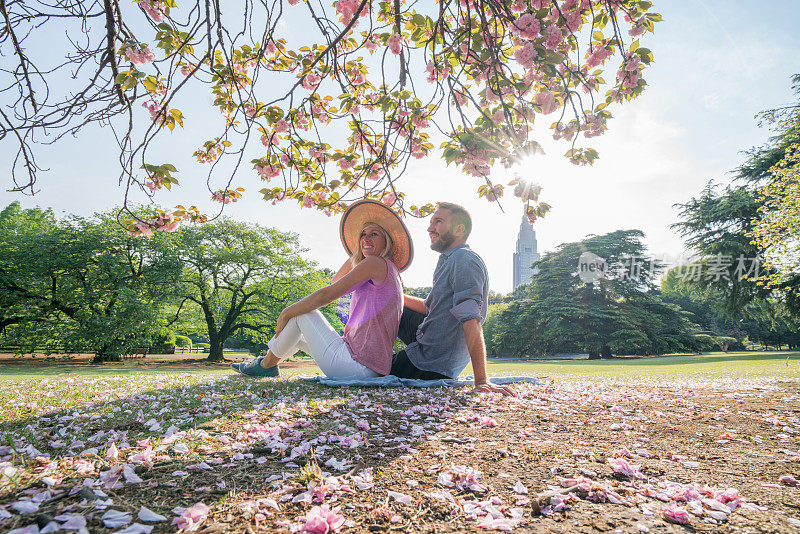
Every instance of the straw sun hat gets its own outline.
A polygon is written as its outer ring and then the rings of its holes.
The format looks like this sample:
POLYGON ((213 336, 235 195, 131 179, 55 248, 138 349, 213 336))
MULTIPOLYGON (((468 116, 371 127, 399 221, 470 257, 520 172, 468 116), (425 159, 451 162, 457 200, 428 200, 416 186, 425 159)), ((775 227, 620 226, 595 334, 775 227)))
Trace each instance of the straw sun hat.
POLYGON ((393 246, 389 259, 394 263, 401 272, 408 268, 413 258, 413 244, 408 230, 400 218, 392 209, 377 201, 368 199, 364 199, 351 204, 342 217, 340 224, 340 236, 345 249, 349 256, 358 249, 360 234, 365 224, 370 223, 377 224, 386 231, 392 240, 393 246))

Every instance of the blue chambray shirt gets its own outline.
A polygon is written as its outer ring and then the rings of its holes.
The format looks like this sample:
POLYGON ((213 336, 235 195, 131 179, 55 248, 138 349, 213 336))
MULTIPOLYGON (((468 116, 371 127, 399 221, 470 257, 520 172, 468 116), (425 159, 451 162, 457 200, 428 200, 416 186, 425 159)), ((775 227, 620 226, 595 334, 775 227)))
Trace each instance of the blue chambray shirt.
POLYGON ((416 341, 406 347, 406 353, 410 361, 418 368, 425 371, 432 371, 454 378, 460 374, 470 361, 462 323, 471 319, 477 319, 482 324, 486 318, 489 292, 488 273, 483 260, 465 244, 441 254, 436 268, 434 272, 432 289, 425 301, 427 314, 418 329, 416 341))

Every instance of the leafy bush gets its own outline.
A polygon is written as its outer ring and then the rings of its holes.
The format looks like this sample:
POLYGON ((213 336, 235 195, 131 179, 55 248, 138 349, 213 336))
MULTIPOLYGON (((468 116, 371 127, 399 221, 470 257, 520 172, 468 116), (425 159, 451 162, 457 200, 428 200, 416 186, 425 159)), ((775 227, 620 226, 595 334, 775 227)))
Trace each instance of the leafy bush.
POLYGON ((745 345, 742 341, 735 341, 737 342, 731 344, 728 348, 729 351, 743 351, 747 350, 746 346, 745 345))
POLYGON ((715 342, 718 347, 724 352, 728 352, 733 344, 737 343, 737 340, 735 338, 723 336, 715 337, 715 342))
POLYGON ((151 349, 151 353, 162 354, 173 354, 175 350, 176 342, 175 344, 176 335, 173 331, 165 327, 161 327, 158 334, 155 338, 151 349))
POLYGON ((186 336, 182 335, 176 335, 174 341, 175 346, 182 347, 192 347, 192 342, 190 338, 186 336))
POLYGON ((197 343, 196 346, 201 348, 205 350, 209 350, 210 348, 210 344, 208 343, 197 343))
POLYGON ((696 334, 693 336, 696 342, 696 349, 698 353, 707 352, 711 351, 715 349, 717 345, 715 340, 716 338, 710 335, 706 334, 696 334))

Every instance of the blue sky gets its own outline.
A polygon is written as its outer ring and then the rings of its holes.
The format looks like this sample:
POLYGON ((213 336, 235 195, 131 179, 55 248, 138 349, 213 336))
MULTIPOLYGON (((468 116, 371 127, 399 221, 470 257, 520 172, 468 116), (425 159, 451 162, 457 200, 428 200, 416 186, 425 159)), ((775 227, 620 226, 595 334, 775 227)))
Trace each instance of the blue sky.
MULTIPOLYGON (((541 251, 551 250, 562 243, 619 229, 642 229, 652 254, 676 256, 683 252, 682 242, 669 225, 677 220, 673 203, 684 202, 700 191, 708 180, 729 181, 729 172, 744 160, 743 150, 765 143, 771 132, 758 126, 754 116, 760 110, 791 102, 790 77, 800 71, 800 47, 796 38, 800 23, 798 0, 757 3, 740 1, 656 0, 655 8, 665 19, 641 42, 655 54, 655 62, 645 76, 650 86, 638 100, 613 109, 614 117, 605 136, 591 140, 601 155, 593 167, 575 167, 562 157, 566 146, 551 141, 545 131, 536 132, 546 151, 514 170, 544 186, 542 199, 553 205, 553 212, 535 225, 541 251)), ((39 191, 34 197, 0 191, 0 205, 17 199, 26 207, 51 207, 58 213, 90 214, 120 205, 124 192, 117 182, 115 143, 108 130, 94 128, 55 147, 42 147, 39 162, 50 170, 39 177, 39 191)), ((460 202, 472 212, 475 223, 470 245, 486 259, 494 291, 511 291, 512 258, 522 207, 509 198, 503 204, 506 213, 475 195, 478 183, 432 157, 411 166, 403 182, 411 204, 442 200, 460 202)), ((258 199, 261 185, 247 166, 239 175, 240 183, 250 194, 226 210, 229 216, 298 232, 309 256, 325 267, 336 267, 344 260, 335 222, 321 214, 291 206, 273 206, 258 199)), ((187 135, 164 136, 164 151, 175 152, 182 186, 156 198, 162 206, 195 202, 212 210, 201 169, 188 158, 193 150, 187 135)), ((428 247, 425 221, 410 221, 409 226, 416 239, 416 260, 403 277, 409 286, 428 286, 437 257, 428 247)), ((195 114, 189 123, 194 131, 202 131, 204 120, 214 120, 212 114, 195 114)), ((8 139, 0 148, 0 159, 5 167, 12 154, 8 139)))

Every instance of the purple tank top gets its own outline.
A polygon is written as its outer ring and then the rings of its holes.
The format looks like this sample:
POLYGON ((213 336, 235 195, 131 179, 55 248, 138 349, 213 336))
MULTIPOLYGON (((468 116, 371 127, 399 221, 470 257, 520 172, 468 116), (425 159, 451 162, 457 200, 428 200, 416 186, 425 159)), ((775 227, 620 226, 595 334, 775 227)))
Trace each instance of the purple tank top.
POLYGON ((390 373, 394 342, 397 336, 398 328, 403 309, 403 297, 399 271, 393 262, 384 257, 387 265, 387 274, 382 284, 377 284, 368 279, 353 288, 350 306, 350 315, 344 330, 344 339, 354 360, 381 375, 390 373))

